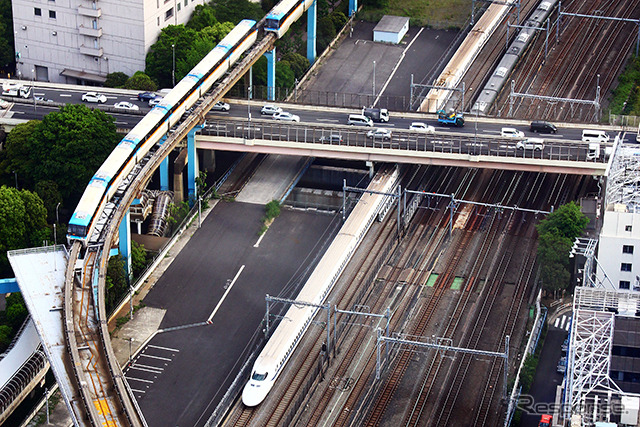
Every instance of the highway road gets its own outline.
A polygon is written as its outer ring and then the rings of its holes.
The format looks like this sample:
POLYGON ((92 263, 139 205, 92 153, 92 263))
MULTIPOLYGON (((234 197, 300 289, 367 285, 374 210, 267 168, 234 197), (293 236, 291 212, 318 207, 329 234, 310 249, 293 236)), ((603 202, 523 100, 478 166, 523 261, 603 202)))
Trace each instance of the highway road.
POLYGON ((333 215, 284 209, 261 240, 258 235, 265 206, 238 202, 232 203, 220 202, 214 207, 198 230, 144 300, 146 306, 167 310, 160 327, 166 331, 158 334, 144 347, 125 374, 150 426, 203 426, 239 371, 258 338, 262 337, 261 323, 266 311, 265 294, 293 298, 324 249, 320 244, 332 238, 339 221, 333 215))

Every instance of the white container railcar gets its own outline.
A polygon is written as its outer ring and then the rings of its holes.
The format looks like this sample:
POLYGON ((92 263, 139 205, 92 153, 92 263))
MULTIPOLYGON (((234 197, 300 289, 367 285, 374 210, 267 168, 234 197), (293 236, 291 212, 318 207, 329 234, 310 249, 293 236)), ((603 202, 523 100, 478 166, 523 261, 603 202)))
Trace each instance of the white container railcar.
MULTIPOLYGON (((296 299, 320 305, 327 296, 354 252, 357 246, 375 219, 387 196, 379 194, 364 193, 358 203, 316 267, 296 299)), ((261 403, 271 389, 310 324, 318 309, 314 307, 299 307, 292 305, 287 311, 284 317, 288 321, 281 321, 255 362, 250 379, 244 388, 242 395, 243 403, 247 406, 255 406, 261 403)), ((390 193, 398 180, 398 170, 394 167, 392 171, 378 174, 367 189, 378 192, 390 193)))

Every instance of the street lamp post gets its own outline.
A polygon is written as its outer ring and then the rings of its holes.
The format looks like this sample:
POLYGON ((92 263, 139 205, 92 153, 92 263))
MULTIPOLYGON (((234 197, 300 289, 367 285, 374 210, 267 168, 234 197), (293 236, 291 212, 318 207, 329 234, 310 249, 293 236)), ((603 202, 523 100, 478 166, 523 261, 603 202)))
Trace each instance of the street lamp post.
POLYGON ((34 84, 35 78, 35 69, 32 69, 32 86, 31 90, 33 99, 34 111, 35 113, 36 109, 36 100, 34 84))
POLYGON ((373 89, 374 103, 375 101, 376 90, 375 87, 375 74, 376 62, 374 59, 373 64, 373 89))
POLYGON ((173 44, 171 45, 172 49, 172 86, 175 87, 175 44, 173 44))

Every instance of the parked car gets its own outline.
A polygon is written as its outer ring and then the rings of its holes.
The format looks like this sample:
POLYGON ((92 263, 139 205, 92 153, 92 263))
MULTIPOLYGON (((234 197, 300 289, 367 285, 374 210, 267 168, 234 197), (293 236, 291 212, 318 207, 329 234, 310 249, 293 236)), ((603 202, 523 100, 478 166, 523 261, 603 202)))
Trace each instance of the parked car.
POLYGON ((282 108, 274 105, 266 105, 262 107, 261 112, 262 115, 272 115, 276 113, 279 113, 283 111, 282 108))
POLYGON ((566 338, 561 346, 561 350, 562 352, 566 352, 568 348, 569 340, 570 339, 566 338))
POLYGON ((95 92, 88 92, 82 95, 82 100, 83 102, 96 103, 105 103, 107 100, 106 96, 102 94, 95 92))
POLYGON ((114 108, 119 109, 131 111, 135 111, 140 110, 138 106, 129 102, 123 101, 124 102, 119 102, 115 104, 114 103, 114 108))
POLYGON ((330 134, 332 135, 322 136, 319 141, 322 143, 342 143, 343 139, 342 135, 338 134, 330 134))
POLYGON ((435 127, 421 122, 414 122, 410 124, 409 130, 426 133, 431 134, 435 134, 435 127))
POLYGON ((158 96, 156 93, 152 92, 140 92, 142 93, 138 93, 137 97, 139 101, 147 101, 147 102, 153 99, 158 96))
POLYGON ((163 99, 163 97, 161 96, 156 96, 148 101, 148 105, 151 107, 152 107, 159 104, 163 99))
POLYGON ((278 113, 273 114, 272 118, 276 120, 288 121, 293 122, 299 122, 300 120, 299 116, 293 114, 288 112, 276 112, 278 113))
POLYGON ((501 136, 503 137, 516 138, 524 138, 524 132, 518 130, 514 128, 508 127, 503 127, 501 130, 501 136))
POLYGON ((212 106, 211 111, 229 111, 230 109, 230 105, 227 103, 220 101, 218 101, 218 102, 212 106))
POLYGON ((392 132, 388 129, 382 128, 378 128, 367 132, 366 136, 375 140, 391 141, 392 132))
POLYGON ((557 365, 557 372, 563 374, 566 372, 567 366, 567 360, 566 356, 562 356, 564 357, 561 357, 557 365))
POLYGON ((516 148, 520 150, 529 150, 542 151, 544 148, 544 139, 540 138, 529 138, 518 142, 517 141, 516 148))

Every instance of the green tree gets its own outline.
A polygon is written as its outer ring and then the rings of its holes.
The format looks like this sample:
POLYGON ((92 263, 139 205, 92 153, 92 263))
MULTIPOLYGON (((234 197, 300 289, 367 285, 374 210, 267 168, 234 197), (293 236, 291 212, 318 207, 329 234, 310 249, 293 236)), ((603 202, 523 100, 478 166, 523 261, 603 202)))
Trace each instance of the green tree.
POLYGON ((580 211, 580 207, 573 201, 561 206, 555 211, 549 215, 537 225, 537 232, 541 235, 553 230, 557 230, 556 234, 569 239, 571 242, 581 235, 589 221, 589 219, 580 211))
POLYGON ((0 325, 0 353, 5 351, 11 343, 13 333, 11 327, 7 325, 0 325))
POLYGON ((295 76, 288 63, 280 61, 276 63, 276 87, 289 88, 294 86, 295 80, 295 76))
POLYGON ((340 11, 334 11, 330 16, 333 22, 336 33, 339 32, 346 23, 348 19, 344 13, 340 11))
POLYGON ((259 4, 246 0, 213 0, 209 3, 214 10, 216 18, 221 22, 232 22, 234 25, 239 23, 242 19, 251 19, 259 21, 265 14, 259 4))
POLYGON ((129 76, 122 72, 115 72, 107 75, 106 80, 104 84, 105 87, 118 88, 123 87, 129 78, 129 76))
POLYGON ((202 5, 196 5, 193 13, 189 21, 186 25, 186 27, 194 30, 199 31, 206 27, 212 26, 218 22, 215 16, 213 8, 208 4, 202 5))
POLYGON ((148 253, 144 246, 132 240, 131 252, 132 272, 134 278, 139 278, 141 273, 143 273, 146 268, 148 264, 148 253))
POLYGON ((310 64, 309 60, 301 54, 292 52, 282 55, 281 62, 287 62, 294 74, 295 78, 300 79, 309 68, 310 64))
POLYGON ((0 190, 0 275, 4 278, 13 276, 7 257, 7 251, 41 245, 49 233, 46 222, 47 213, 43 203, 37 195, 27 190, 19 190, 10 187, 2 186, 0 190))
MULTIPOLYGON (((164 88, 172 87, 172 82, 173 60, 175 53, 175 63, 177 71, 180 64, 185 62, 186 57, 196 37, 197 32, 191 28, 187 28, 183 25, 171 25, 162 29, 157 41, 151 46, 146 57, 146 66, 145 71, 147 75, 157 82, 159 87, 164 88)), ((177 82, 183 77, 176 72, 175 81, 177 82)))
POLYGON ((60 207, 64 207, 62 204, 62 195, 61 195, 56 182, 48 180, 44 180, 36 183, 35 187, 35 191, 42 200, 47 211, 47 219, 49 223, 53 223, 56 219, 56 207, 60 202, 60 207))
POLYGON ((39 181, 52 181, 56 182, 65 206, 75 206, 90 179, 121 138, 117 135, 114 118, 97 109, 93 110, 81 104, 70 104, 63 107, 58 111, 47 114, 41 122, 28 122, 13 129, 7 140, 5 158, 2 164, 6 175, 16 171, 25 187, 33 189, 39 181))
POLYGON ((550 292, 555 292, 566 289, 570 283, 570 275, 569 268, 570 264, 569 255, 574 240, 582 234, 588 222, 588 218, 580 212, 579 206, 572 202, 561 206, 554 212, 550 214, 536 226, 539 235, 538 260, 540 267, 540 277, 543 289, 550 292))
POLYGON ((188 74, 190 70, 194 68, 235 26, 229 22, 217 23, 212 26, 203 28, 196 36, 188 50, 184 58, 176 63, 176 81, 188 74))
POLYGON ((145 91, 153 91, 157 90, 157 84, 147 75, 144 72, 138 71, 133 76, 128 79, 124 85, 124 88, 129 89, 145 91))
POLYGON ((107 273, 105 281, 106 290, 105 301, 105 307, 107 312, 111 312, 122 298, 128 291, 128 283, 125 271, 125 264, 122 256, 119 254, 110 258, 107 268, 107 273))
POLYGON ((12 8, 10 0, 0 0, 0 67, 9 70, 14 69, 15 61, 14 35, 13 31, 12 8))
POLYGON ((20 292, 12 293, 6 300, 6 319, 8 324, 12 327, 14 331, 20 328, 28 315, 28 311, 26 307, 23 299, 20 292))
POLYGON ((335 38, 337 34, 334 23, 331 17, 327 16, 318 20, 318 29, 317 46, 318 52, 323 52, 333 39, 335 38))

